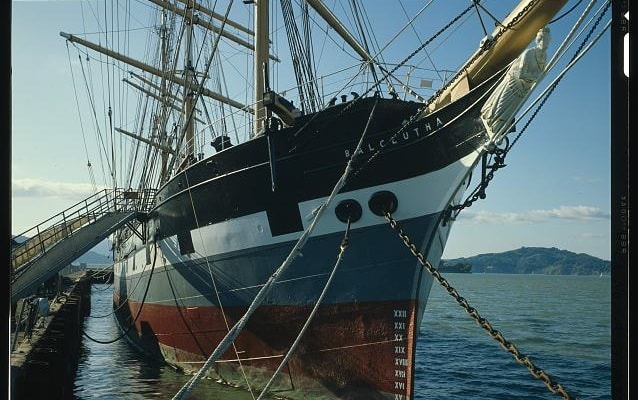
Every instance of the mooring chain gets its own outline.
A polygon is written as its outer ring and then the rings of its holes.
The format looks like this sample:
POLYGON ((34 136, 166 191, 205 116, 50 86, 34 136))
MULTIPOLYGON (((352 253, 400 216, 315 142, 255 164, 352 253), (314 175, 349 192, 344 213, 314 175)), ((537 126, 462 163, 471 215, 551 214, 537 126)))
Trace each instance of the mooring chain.
POLYGON ((506 350, 513 355, 517 362, 524 365, 534 377, 542 381, 552 393, 560 395, 565 399, 575 399, 560 384, 555 382, 545 371, 537 367, 528 356, 521 353, 514 344, 504 338, 503 334, 492 326, 486 319, 482 317, 474 307, 470 306, 468 301, 459 294, 429 261, 425 259, 424 255, 418 250, 416 246, 398 224, 389 212, 384 212, 385 218, 389 223, 392 228, 396 231, 403 242, 420 263, 445 289, 465 310, 477 323, 487 331, 489 335, 497 341, 506 350))
MULTIPOLYGON (((490 165, 488 171, 476 187, 463 203, 454 206, 450 205, 446 212, 444 223, 448 221, 451 216, 452 211, 456 211, 457 215, 462 210, 469 207, 474 203, 480 199, 484 199, 486 197, 485 190, 493 178, 496 171, 504 167, 505 167, 505 158, 510 148, 509 144, 505 149, 497 148, 489 152, 490 154, 494 154, 494 163, 490 165)), ((505 137, 506 141, 507 137, 505 137)))

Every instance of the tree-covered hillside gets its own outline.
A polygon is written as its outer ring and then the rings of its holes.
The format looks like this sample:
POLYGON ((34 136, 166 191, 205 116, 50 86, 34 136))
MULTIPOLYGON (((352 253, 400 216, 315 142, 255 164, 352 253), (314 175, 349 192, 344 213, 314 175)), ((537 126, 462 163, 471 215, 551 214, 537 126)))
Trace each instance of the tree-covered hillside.
POLYGON ((583 253, 576 253, 555 248, 531 247, 523 247, 518 249, 500 253, 487 253, 471 257, 442 260, 442 264, 446 265, 465 264, 470 264, 472 273, 504 273, 527 274, 574 275, 589 275, 610 274, 611 262, 583 253))

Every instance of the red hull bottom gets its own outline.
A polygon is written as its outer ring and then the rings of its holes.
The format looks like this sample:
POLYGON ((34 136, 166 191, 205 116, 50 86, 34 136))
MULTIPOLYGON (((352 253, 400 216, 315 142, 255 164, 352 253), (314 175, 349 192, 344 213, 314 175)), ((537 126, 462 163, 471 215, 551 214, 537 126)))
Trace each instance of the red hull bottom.
MULTIPOLYGON (((417 314, 416 303, 412 301, 340 304, 321 306, 293 354, 268 391, 289 399, 408 399, 412 397, 417 314)), ((166 362, 187 372, 196 372, 203 364, 232 326, 241 318, 246 309, 225 308, 223 314, 218 307, 168 307, 146 303, 136 323, 136 332, 133 339, 152 351, 159 351, 166 362)), ((261 306, 252 316, 242 332, 231 346, 208 372, 208 376, 236 386, 248 388, 257 393, 266 385, 295 340, 311 312, 311 307, 291 306, 261 306)), ((137 314, 139 304, 131 304, 128 320, 119 321, 125 329, 131 316, 137 314)))

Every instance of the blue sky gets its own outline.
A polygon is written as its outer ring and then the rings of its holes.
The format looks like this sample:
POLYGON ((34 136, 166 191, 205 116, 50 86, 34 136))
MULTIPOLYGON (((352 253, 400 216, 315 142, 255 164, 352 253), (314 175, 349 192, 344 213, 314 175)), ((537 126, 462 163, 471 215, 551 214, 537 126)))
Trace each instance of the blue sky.
MULTIPOLYGON (((610 34, 606 33, 586 57, 563 80, 506 160, 507 167, 497 172, 487 191, 487 197, 463 212, 453 227, 443 258, 453 258, 510 250, 525 246, 555 247, 579 253, 587 253, 609 261, 612 243, 610 231, 610 164, 611 160, 610 101, 610 34)), ((77 1, 12 1, 12 117, 11 158, 12 202, 11 219, 12 233, 19 234, 87 197, 91 192, 84 148, 69 65, 69 55, 77 58, 77 52, 67 53, 66 41, 59 36, 60 31, 76 32, 81 30, 81 17, 69 10, 78 10, 77 1)))

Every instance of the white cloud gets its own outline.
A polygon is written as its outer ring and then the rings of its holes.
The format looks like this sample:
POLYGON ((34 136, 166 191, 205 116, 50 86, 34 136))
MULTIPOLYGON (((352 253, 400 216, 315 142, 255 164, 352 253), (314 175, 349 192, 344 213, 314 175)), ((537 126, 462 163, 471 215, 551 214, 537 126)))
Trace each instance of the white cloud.
POLYGON ((581 206, 561 206, 557 208, 546 210, 532 210, 521 213, 498 213, 483 211, 476 212, 462 211, 458 219, 462 219, 465 221, 479 223, 522 223, 535 222, 554 221, 558 219, 565 220, 606 220, 610 218, 610 214, 607 212, 595 207, 581 206))
MULTIPOLYGON (((12 182, 12 197, 16 198, 21 197, 37 197, 41 198, 46 197, 73 198, 84 198, 94 194, 94 189, 93 185, 85 183, 54 182, 35 179, 14 179, 12 182)), ((97 190, 103 189, 98 186, 97 190)))

